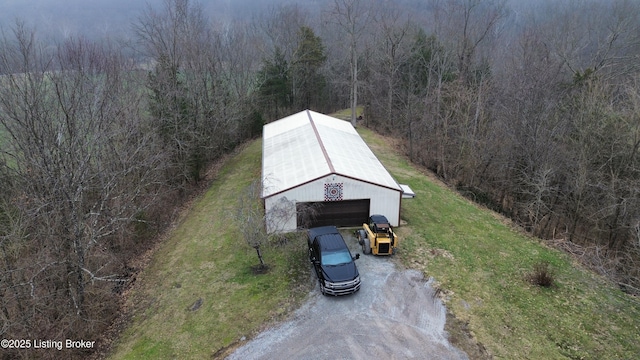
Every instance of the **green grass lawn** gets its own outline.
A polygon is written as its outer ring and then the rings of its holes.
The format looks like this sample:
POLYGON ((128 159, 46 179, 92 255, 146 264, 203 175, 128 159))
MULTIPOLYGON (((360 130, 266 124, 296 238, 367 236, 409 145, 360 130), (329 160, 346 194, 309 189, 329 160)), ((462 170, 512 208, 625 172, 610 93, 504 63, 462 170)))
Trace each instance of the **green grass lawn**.
MULTIPOLYGON (((346 120, 350 120, 351 118, 351 110, 349 107, 348 109, 344 109, 330 115, 332 116, 341 119, 346 120)), ((356 116, 359 116, 363 114, 364 110, 365 109, 361 106, 356 107, 356 116)))
MULTIPOLYGON (((401 216, 407 223, 398 229, 401 241, 397 259, 407 267, 418 269, 435 278, 449 309, 487 349, 496 358, 517 359, 633 359, 640 354, 640 306, 637 300, 627 296, 596 275, 582 269, 567 256, 520 232, 499 216, 471 203, 411 165, 386 140, 363 128, 358 128, 360 134, 399 182, 409 184, 416 193, 416 199, 403 199, 401 216), (548 261, 555 273, 556 286, 548 289, 530 285, 524 278, 540 260, 548 261)), ((312 283, 303 239, 291 240, 286 245, 273 245, 265 248, 265 259, 273 267, 267 275, 253 275, 250 267, 259 263, 254 251, 248 247, 227 215, 241 190, 260 175, 261 143, 258 139, 227 162, 208 191, 193 206, 154 255, 152 262, 139 277, 127 303, 134 309, 131 322, 114 347, 111 359, 212 358, 240 343, 243 336, 250 338, 267 325, 284 318, 303 301, 312 283), (195 311, 190 310, 199 299, 202 305, 195 311)))
POLYGON ((241 338, 254 336, 265 324, 280 319, 298 305, 308 292, 310 284, 305 239, 290 239, 289 243, 269 246, 264 251, 265 260, 271 268, 268 274, 254 275, 251 268, 260 263, 255 251, 247 246, 229 215, 239 193, 255 179, 259 178, 261 166, 261 141, 254 141, 224 166, 211 187, 193 206, 154 255, 154 259, 138 278, 136 286, 128 300, 129 306, 135 309, 130 325, 118 341, 110 358, 117 359, 195 359, 210 358, 218 352, 237 343, 241 338), (201 305, 197 310, 190 310, 200 299, 201 305))
POLYGON ((583 269, 562 252, 546 247, 542 241, 530 237, 517 230, 501 217, 472 203, 416 170, 405 158, 390 150, 387 141, 365 129, 358 131, 398 182, 409 184, 416 193, 416 199, 403 199, 401 217, 408 224, 397 229, 402 240, 398 256, 407 267, 421 269, 426 275, 434 277, 438 285, 443 291, 447 306, 458 319, 468 323, 468 327, 477 340, 496 358, 517 359, 631 359, 640 357, 640 305, 637 299, 631 298, 596 275, 583 269), (525 280, 537 262, 547 261, 555 274, 556 286, 548 288, 534 286, 525 280))

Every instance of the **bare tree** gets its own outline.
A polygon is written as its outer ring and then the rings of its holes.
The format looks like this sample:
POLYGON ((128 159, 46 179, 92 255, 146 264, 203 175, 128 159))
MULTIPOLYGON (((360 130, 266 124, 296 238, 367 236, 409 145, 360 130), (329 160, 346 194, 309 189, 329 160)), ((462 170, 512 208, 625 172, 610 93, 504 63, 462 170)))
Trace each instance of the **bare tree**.
POLYGON ((551 14, 543 22, 542 31, 546 32, 547 44, 563 62, 569 72, 578 79, 596 75, 614 81, 627 78, 629 74, 637 72, 639 68, 635 57, 640 48, 640 39, 637 34, 640 20, 640 10, 637 3, 625 1, 616 1, 606 2, 590 1, 583 4, 578 4, 570 2, 554 4, 552 9, 547 9, 546 14, 551 14))
MULTIPOLYGON (((117 238, 123 234, 141 212, 156 200, 161 182, 162 157, 155 147, 154 136, 149 133, 140 111, 141 94, 137 85, 136 72, 129 68, 120 53, 107 45, 100 45, 72 38, 51 51, 40 46, 33 32, 18 24, 12 37, 4 37, 0 64, 1 71, 10 75, 3 77, 0 92, 0 133, 4 134, 1 166, 12 186, 2 212, 12 219, 3 233, 3 246, 14 243, 17 253, 3 252, 6 271, 14 271, 14 284, 3 283, 2 293, 10 293, 17 316, 38 327, 24 330, 49 336, 56 332, 89 332, 94 318, 110 313, 113 302, 104 301, 116 284, 128 280, 122 277, 122 260, 117 257, 117 238)), ((10 334, 28 335, 17 329, 9 329, 10 334)))
POLYGON ((239 229, 246 242, 251 248, 255 249, 260 262, 260 267, 265 267, 265 263, 262 254, 261 249, 267 239, 267 235, 264 220, 265 219, 264 210, 260 200, 261 184, 259 181, 254 181, 238 196, 238 202, 233 215, 239 229))
POLYGON ((392 131, 398 127, 396 120, 406 114, 401 103, 404 99, 401 88, 403 76, 402 72, 411 56, 411 39, 410 35, 411 23, 402 16, 402 12, 396 8, 385 8, 378 12, 373 18, 376 34, 373 46, 367 55, 369 72, 367 89, 370 93, 371 111, 384 119, 385 128, 392 131))
POLYGON ((298 33, 300 28, 305 26, 309 26, 309 15, 299 5, 283 5, 270 8, 269 11, 253 21, 255 27, 254 32, 261 41, 255 45, 263 59, 273 59, 277 50, 283 54, 285 59, 289 62, 293 57, 299 41, 298 33))
POLYGON ((360 55, 360 49, 364 47, 360 43, 364 31, 372 15, 370 4, 360 0, 334 0, 333 7, 330 12, 330 17, 332 22, 337 25, 341 33, 345 35, 344 40, 347 44, 350 68, 350 92, 351 122, 354 127, 356 126, 356 114, 358 102, 359 72, 359 67, 358 63, 360 55))
POLYGON ((267 230, 267 221, 269 224, 269 228, 272 233, 278 234, 282 232, 288 222, 296 216, 296 208, 294 203, 285 198, 281 198, 275 206, 265 212, 263 202, 260 197, 262 190, 263 183, 257 180, 251 183, 238 197, 238 201, 234 209, 233 217, 246 242, 251 248, 255 249, 262 268, 266 267, 262 253, 262 249, 269 237, 267 230))
POLYGON ((311 227, 319 214, 322 207, 322 203, 317 202, 315 203, 300 203, 296 204, 297 221, 298 225, 298 229, 307 229, 311 227))
POLYGON ((226 57, 224 45, 229 43, 224 34, 214 32, 204 16, 202 8, 188 0, 166 0, 164 8, 159 12, 149 7, 134 26, 140 47, 156 67, 150 74, 147 85, 151 92, 149 109, 156 120, 158 134, 164 139, 166 150, 172 154, 170 164, 173 171, 168 175, 173 178, 175 186, 182 186, 186 182, 198 182, 206 164, 232 148, 238 141, 242 123, 247 113, 243 96, 238 93, 232 66, 228 64, 236 52, 229 52, 226 57))
POLYGON ((456 49, 458 73, 463 83, 471 80, 474 61, 477 61, 476 57, 481 44, 489 42, 499 35, 497 31, 499 23, 505 16, 505 0, 432 0, 432 3, 436 24, 436 34, 451 42, 452 46, 456 49))

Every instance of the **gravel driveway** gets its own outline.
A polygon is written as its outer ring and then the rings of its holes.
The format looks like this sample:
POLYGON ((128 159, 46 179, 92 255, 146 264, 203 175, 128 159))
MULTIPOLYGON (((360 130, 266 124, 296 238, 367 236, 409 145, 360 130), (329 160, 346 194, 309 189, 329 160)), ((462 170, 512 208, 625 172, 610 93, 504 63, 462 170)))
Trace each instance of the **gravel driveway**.
MULTIPOLYGON (((446 317, 446 309, 420 272, 412 270, 399 271, 389 257, 362 256, 356 261, 361 277, 361 290, 354 294, 341 297, 331 297, 321 295, 317 284, 304 305, 294 313, 291 319, 262 333, 236 350, 226 359, 448 359, 468 359, 467 354, 449 344, 444 328, 446 317)), ((342 232, 353 254, 362 252, 354 237, 346 232, 342 232)), ((318 282, 313 274, 313 281, 318 282)), ((313 273, 310 265, 308 270, 313 273)))

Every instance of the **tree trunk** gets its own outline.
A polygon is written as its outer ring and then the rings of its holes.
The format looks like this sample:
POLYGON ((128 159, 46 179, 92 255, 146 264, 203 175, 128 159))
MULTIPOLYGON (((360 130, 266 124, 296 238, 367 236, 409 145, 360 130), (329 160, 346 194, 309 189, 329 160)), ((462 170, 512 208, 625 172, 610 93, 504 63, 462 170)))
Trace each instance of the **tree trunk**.
POLYGON ((357 111, 357 105, 358 83, 358 65, 356 47, 355 41, 353 41, 351 46, 352 58, 352 88, 351 111, 351 123, 354 128, 358 125, 356 124, 357 117, 356 115, 357 111))
POLYGON ((259 258, 260 264, 262 266, 264 266, 265 265, 261 251, 260 246, 255 246, 256 251, 259 258))

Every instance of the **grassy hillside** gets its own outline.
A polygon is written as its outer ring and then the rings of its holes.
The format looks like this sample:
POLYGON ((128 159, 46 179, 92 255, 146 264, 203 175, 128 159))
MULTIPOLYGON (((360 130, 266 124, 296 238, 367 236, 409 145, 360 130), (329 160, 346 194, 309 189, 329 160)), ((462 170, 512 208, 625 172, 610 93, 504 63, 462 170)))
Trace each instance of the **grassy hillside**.
MULTIPOLYGON (((496 358, 521 359, 572 359, 636 358, 640 351, 640 304, 591 273, 583 271, 566 256, 519 232, 498 216, 469 202, 419 171, 396 153, 390 142, 365 129, 358 129, 363 137, 399 182, 409 184, 417 195, 416 199, 404 199, 401 215, 406 224, 398 229, 402 242, 396 258, 408 267, 420 269, 437 280, 449 309, 496 358), (556 286, 548 289, 535 287, 524 279, 539 260, 546 260, 555 272, 556 286)), ((312 284, 303 241, 291 241, 285 245, 273 245, 266 250, 265 256, 272 269, 267 275, 252 275, 250 268, 258 262, 254 251, 246 246, 227 216, 241 189, 260 175, 261 142, 256 140, 226 164, 206 194, 198 200, 155 254, 152 263, 139 277, 128 301, 134 316, 130 325, 114 348, 112 359, 154 358, 206 358, 223 354, 225 350, 256 334, 264 325, 282 318, 301 301, 312 284)))
POLYGON ((391 150, 387 141, 366 130, 359 130, 367 143, 399 182, 409 184, 416 193, 416 198, 403 201, 401 217, 408 223, 397 230, 403 240, 398 256, 407 267, 421 269, 429 276, 434 277, 441 288, 448 307, 456 317, 466 323, 474 336, 494 357, 512 359, 626 359, 637 358, 640 353, 640 303, 597 276, 584 270, 563 253, 546 247, 541 241, 529 237, 517 230, 501 217, 474 204, 420 173, 402 157, 391 150), (525 278, 539 261, 548 262, 555 275, 556 287, 542 288, 530 284, 525 278))
POLYGON ((240 191, 261 175, 261 141, 255 141, 227 163, 221 170, 205 195, 197 201, 157 251, 149 267, 140 275, 128 301, 128 307, 134 309, 131 324, 118 341, 110 358, 116 359, 186 359, 209 358, 245 337, 250 338, 265 324, 280 318, 298 305, 310 286, 305 242, 292 239, 286 244, 275 244, 266 248, 264 252, 265 261, 272 268, 268 274, 254 275, 251 268, 259 263, 256 252, 247 246, 229 215, 240 191))

